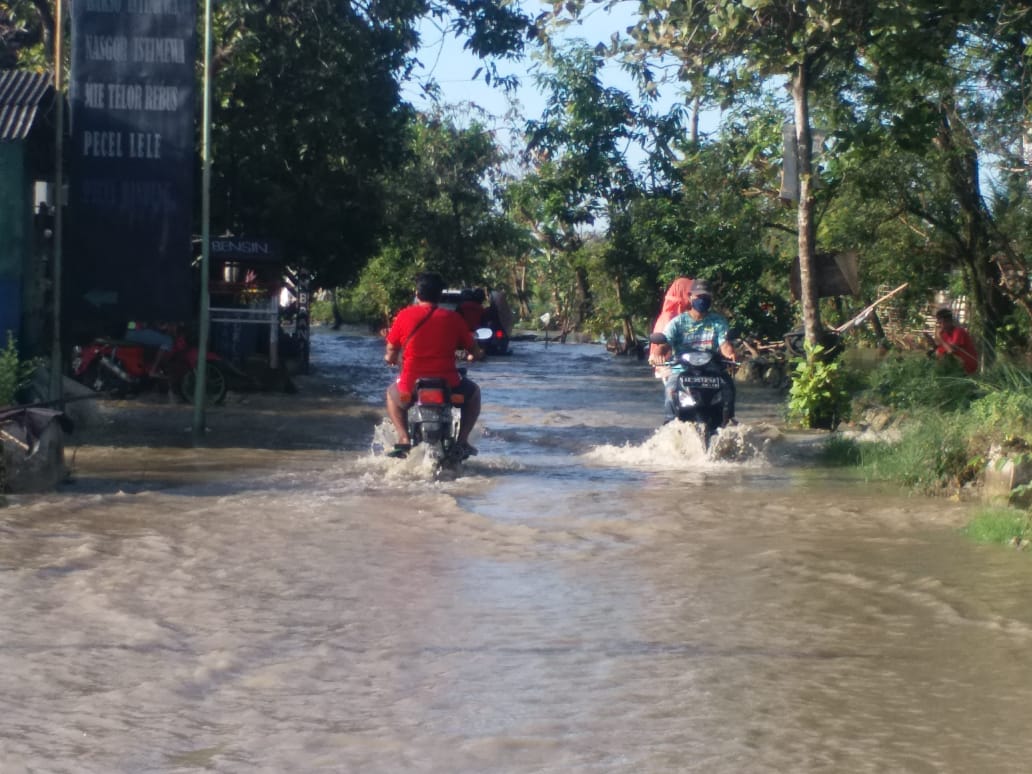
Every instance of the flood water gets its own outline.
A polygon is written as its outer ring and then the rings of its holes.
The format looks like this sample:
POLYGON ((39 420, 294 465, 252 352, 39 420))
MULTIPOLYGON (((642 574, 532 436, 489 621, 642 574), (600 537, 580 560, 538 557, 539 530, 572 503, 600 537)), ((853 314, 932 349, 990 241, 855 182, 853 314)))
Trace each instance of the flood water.
MULTIPOLYGON (((435 479, 418 455, 401 462, 382 457, 383 429, 334 449, 279 453, 202 449, 208 473, 173 485, 117 478, 111 449, 81 456, 74 485, 52 495, 15 497, 0 513, 0 773, 150 772, 733 773, 772 772, 1028 772, 1032 723, 1032 567, 1026 554, 971 543, 958 534, 973 506, 913 496, 814 465, 812 437, 776 432, 777 407, 760 388, 740 390, 740 428, 723 439, 722 459, 708 459, 680 426, 656 429, 662 413, 660 384, 640 362, 611 357, 599 346, 516 342, 512 354, 470 367, 486 401, 473 457, 458 477, 435 479)), ((324 332, 315 339, 313 367, 365 400, 378 403, 389 376, 377 339, 324 332)), ((134 460, 173 457, 169 449, 133 449, 134 460)))

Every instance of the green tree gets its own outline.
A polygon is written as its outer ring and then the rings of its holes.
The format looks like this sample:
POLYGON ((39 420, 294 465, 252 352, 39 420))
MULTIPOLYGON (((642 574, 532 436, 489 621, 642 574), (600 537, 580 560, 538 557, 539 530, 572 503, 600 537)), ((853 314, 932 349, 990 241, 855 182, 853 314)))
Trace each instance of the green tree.
POLYGON ((566 48, 550 50, 535 80, 548 97, 542 118, 527 123, 527 146, 525 160, 530 170, 520 183, 509 190, 509 205, 517 221, 529 227, 538 243, 539 268, 553 293, 551 308, 559 313, 564 333, 578 328, 593 315, 593 290, 587 263, 579 252, 589 236, 598 237, 597 225, 609 220, 611 211, 620 209, 637 194, 638 184, 626 158, 629 145, 640 141, 633 100, 621 90, 605 86, 600 75, 605 58, 582 41, 572 41, 566 48))
POLYGON ((703 83, 727 105, 752 94, 772 76, 785 76, 792 97, 799 178, 799 203, 797 209, 797 248, 800 267, 802 313, 807 340, 813 345, 819 340, 820 316, 814 260, 816 241, 814 168, 812 162, 811 102, 815 86, 828 83, 830 75, 853 60, 873 25, 872 7, 876 4, 859 0, 818 0, 802 3, 791 0, 707 0, 693 4, 647 0, 641 3, 640 21, 631 32, 639 48, 673 57, 681 63, 680 78, 692 83, 696 94, 703 83))
POLYGON ((6 0, 0 3, 0 69, 24 69, 43 70, 52 57, 54 20, 53 0, 6 0))
POLYGON ((489 268, 496 255, 518 248, 519 236, 506 216, 497 208, 497 186, 504 157, 491 132, 475 122, 460 129, 454 117, 443 111, 419 118, 410 125, 400 167, 384 181, 386 230, 379 252, 363 271, 352 296, 366 312, 385 319, 411 296, 413 274, 421 270, 437 271, 452 285, 501 284, 498 277, 490 274, 489 268))
MULTIPOLYGON (((404 156, 407 128, 415 114, 402 98, 400 84, 416 76, 420 20, 434 17, 446 33, 463 39, 467 48, 486 62, 482 78, 505 84, 492 63, 496 57, 521 57, 525 43, 534 36, 534 24, 518 6, 499 0, 391 0, 379 3, 343 3, 338 0, 223 0, 215 5, 214 21, 215 104, 213 114, 212 230, 251 233, 278 239, 291 263, 308 268, 319 283, 327 286, 351 281, 376 251, 385 225, 384 178, 404 156)), ((53 27, 53 0, 9 0, 0 4, 0 56, 23 67, 44 65, 53 27)))
POLYGON ((857 148, 857 165, 865 165, 889 149, 893 159, 878 189, 915 233, 922 234, 932 256, 931 266, 945 273, 961 271, 972 302, 980 338, 988 345, 983 352, 990 357, 1003 342, 998 334, 1017 303, 1024 305, 1028 283, 1010 283, 1008 272, 1027 273, 1027 247, 998 225, 996 212, 1019 208, 1028 195, 1026 171, 1023 185, 1017 184, 1013 173, 1004 176, 1007 196, 992 203, 983 192, 983 160, 991 156, 1000 160, 1004 169, 1016 170, 1032 92, 1028 81, 1029 47, 1032 37, 1018 20, 1029 17, 1030 9, 1014 9, 997 2, 957 2, 943 6, 936 4, 923 10, 921 27, 881 38, 865 52, 863 79, 852 124, 861 127, 865 136, 849 135, 850 146, 857 148))
MULTIPOLYGON (((383 218, 382 176, 402 154, 405 128, 411 117, 400 96, 399 83, 407 52, 415 45, 414 31, 407 25, 391 26, 385 18, 327 0, 283 0, 273 3, 230 0, 218 10, 217 95, 213 132, 212 231, 249 233, 278 238, 288 259, 313 270, 320 285, 337 284, 356 274, 375 248, 383 218)), ((406 19, 417 11, 412 5, 368 9, 375 14, 392 10, 406 19)))

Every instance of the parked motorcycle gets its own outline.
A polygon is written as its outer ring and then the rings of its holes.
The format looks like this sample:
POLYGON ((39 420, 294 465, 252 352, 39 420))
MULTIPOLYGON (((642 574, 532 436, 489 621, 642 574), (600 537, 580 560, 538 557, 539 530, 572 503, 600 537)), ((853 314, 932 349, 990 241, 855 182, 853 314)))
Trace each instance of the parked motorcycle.
MULTIPOLYGON (((709 448, 712 437, 730 420, 734 386, 726 372, 723 360, 713 350, 688 350, 675 359, 665 363, 667 367, 680 366, 682 370, 677 377, 675 393, 676 419, 694 424, 705 447, 709 448)), ((652 343, 666 344, 666 339, 660 334, 653 334, 652 343)))
MULTIPOLYGON (((71 371, 73 378, 95 391, 109 393, 122 397, 157 387, 171 390, 187 402, 193 402, 197 375, 198 349, 190 346, 180 336, 169 350, 136 342, 99 338, 84 346, 76 346, 72 353, 71 371)), ((211 351, 207 353, 205 391, 209 404, 219 404, 225 399, 228 389, 228 378, 220 357, 211 351)))

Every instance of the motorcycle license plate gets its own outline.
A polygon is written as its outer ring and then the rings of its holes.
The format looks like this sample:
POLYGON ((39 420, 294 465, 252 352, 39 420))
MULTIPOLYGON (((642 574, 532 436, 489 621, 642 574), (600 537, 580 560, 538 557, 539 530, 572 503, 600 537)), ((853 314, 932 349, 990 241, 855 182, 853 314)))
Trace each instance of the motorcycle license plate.
POLYGON ((693 375, 691 376, 681 376, 681 382, 684 386, 703 389, 721 389, 721 378, 713 376, 693 375))
POLYGON ((419 421, 424 422, 442 422, 446 420, 445 411, 443 407, 423 406, 417 406, 416 410, 419 421))

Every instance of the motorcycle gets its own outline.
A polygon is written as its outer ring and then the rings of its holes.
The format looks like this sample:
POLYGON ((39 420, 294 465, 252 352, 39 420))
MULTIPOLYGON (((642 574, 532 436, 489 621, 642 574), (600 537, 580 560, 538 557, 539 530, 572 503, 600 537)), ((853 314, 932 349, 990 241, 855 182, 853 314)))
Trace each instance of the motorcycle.
POLYGON ((467 288, 460 290, 445 290, 441 299, 441 305, 463 314, 471 328, 475 325, 479 325, 473 332, 478 344, 486 355, 508 355, 510 344, 509 331, 512 325, 512 314, 503 296, 496 291, 491 294, 490 306, 482 307, 483 293, 477 296, 474 290, 467 288), (463 308, 468 304, 472 310, 467 312, 463 308))
MULTIPOLYGON (((181 336, 174 341, 170 350, 136 342, 99 338, 87 345, 73 347, 71 369, 72 377, 94 391, 108 393, 121 397, 132 395, 153 387, 163 387, 173 391, 187 402, 193 402, 197 376, 198 349, 188 345, 181 336)), ((211 351, 207 353, 205 391, 209 404, 219 404, 225 399, 228 389, 228 379, 220 357, 211 351)))
POLYGON ((442 378, 417 378, 415 386, 413 404, 408 412, 408 428, 412 446, 426 444, 428 454, 434 463, 444 467, 456 467, 461 461, 456 443, 460 419, 460 409, 464 396, 451 390, 446 380, 442 378))
POLYGON ((488 331, 488 336, 482 337, 478 335, 477 340, 479 344, 486 354, 491 355, 504 355, 509 353, 509 337, 502 328, 488 328, 479 329, 479 331, 488 331))
MULTIPOLYGON (((666 367, 680 366, 682 370, 677 376, 674 400, 677 421, 694 423, 704 447, 708 449, 713 436, 730 421, 734 387, 726 373, 723 360, 713 350, 697 350, 691 349, 681 354, 679 358, 664 363, 666 367)), ((660 334, 654 334, 650 339, 653 343, 666 344, 666 338, 660 334)))

